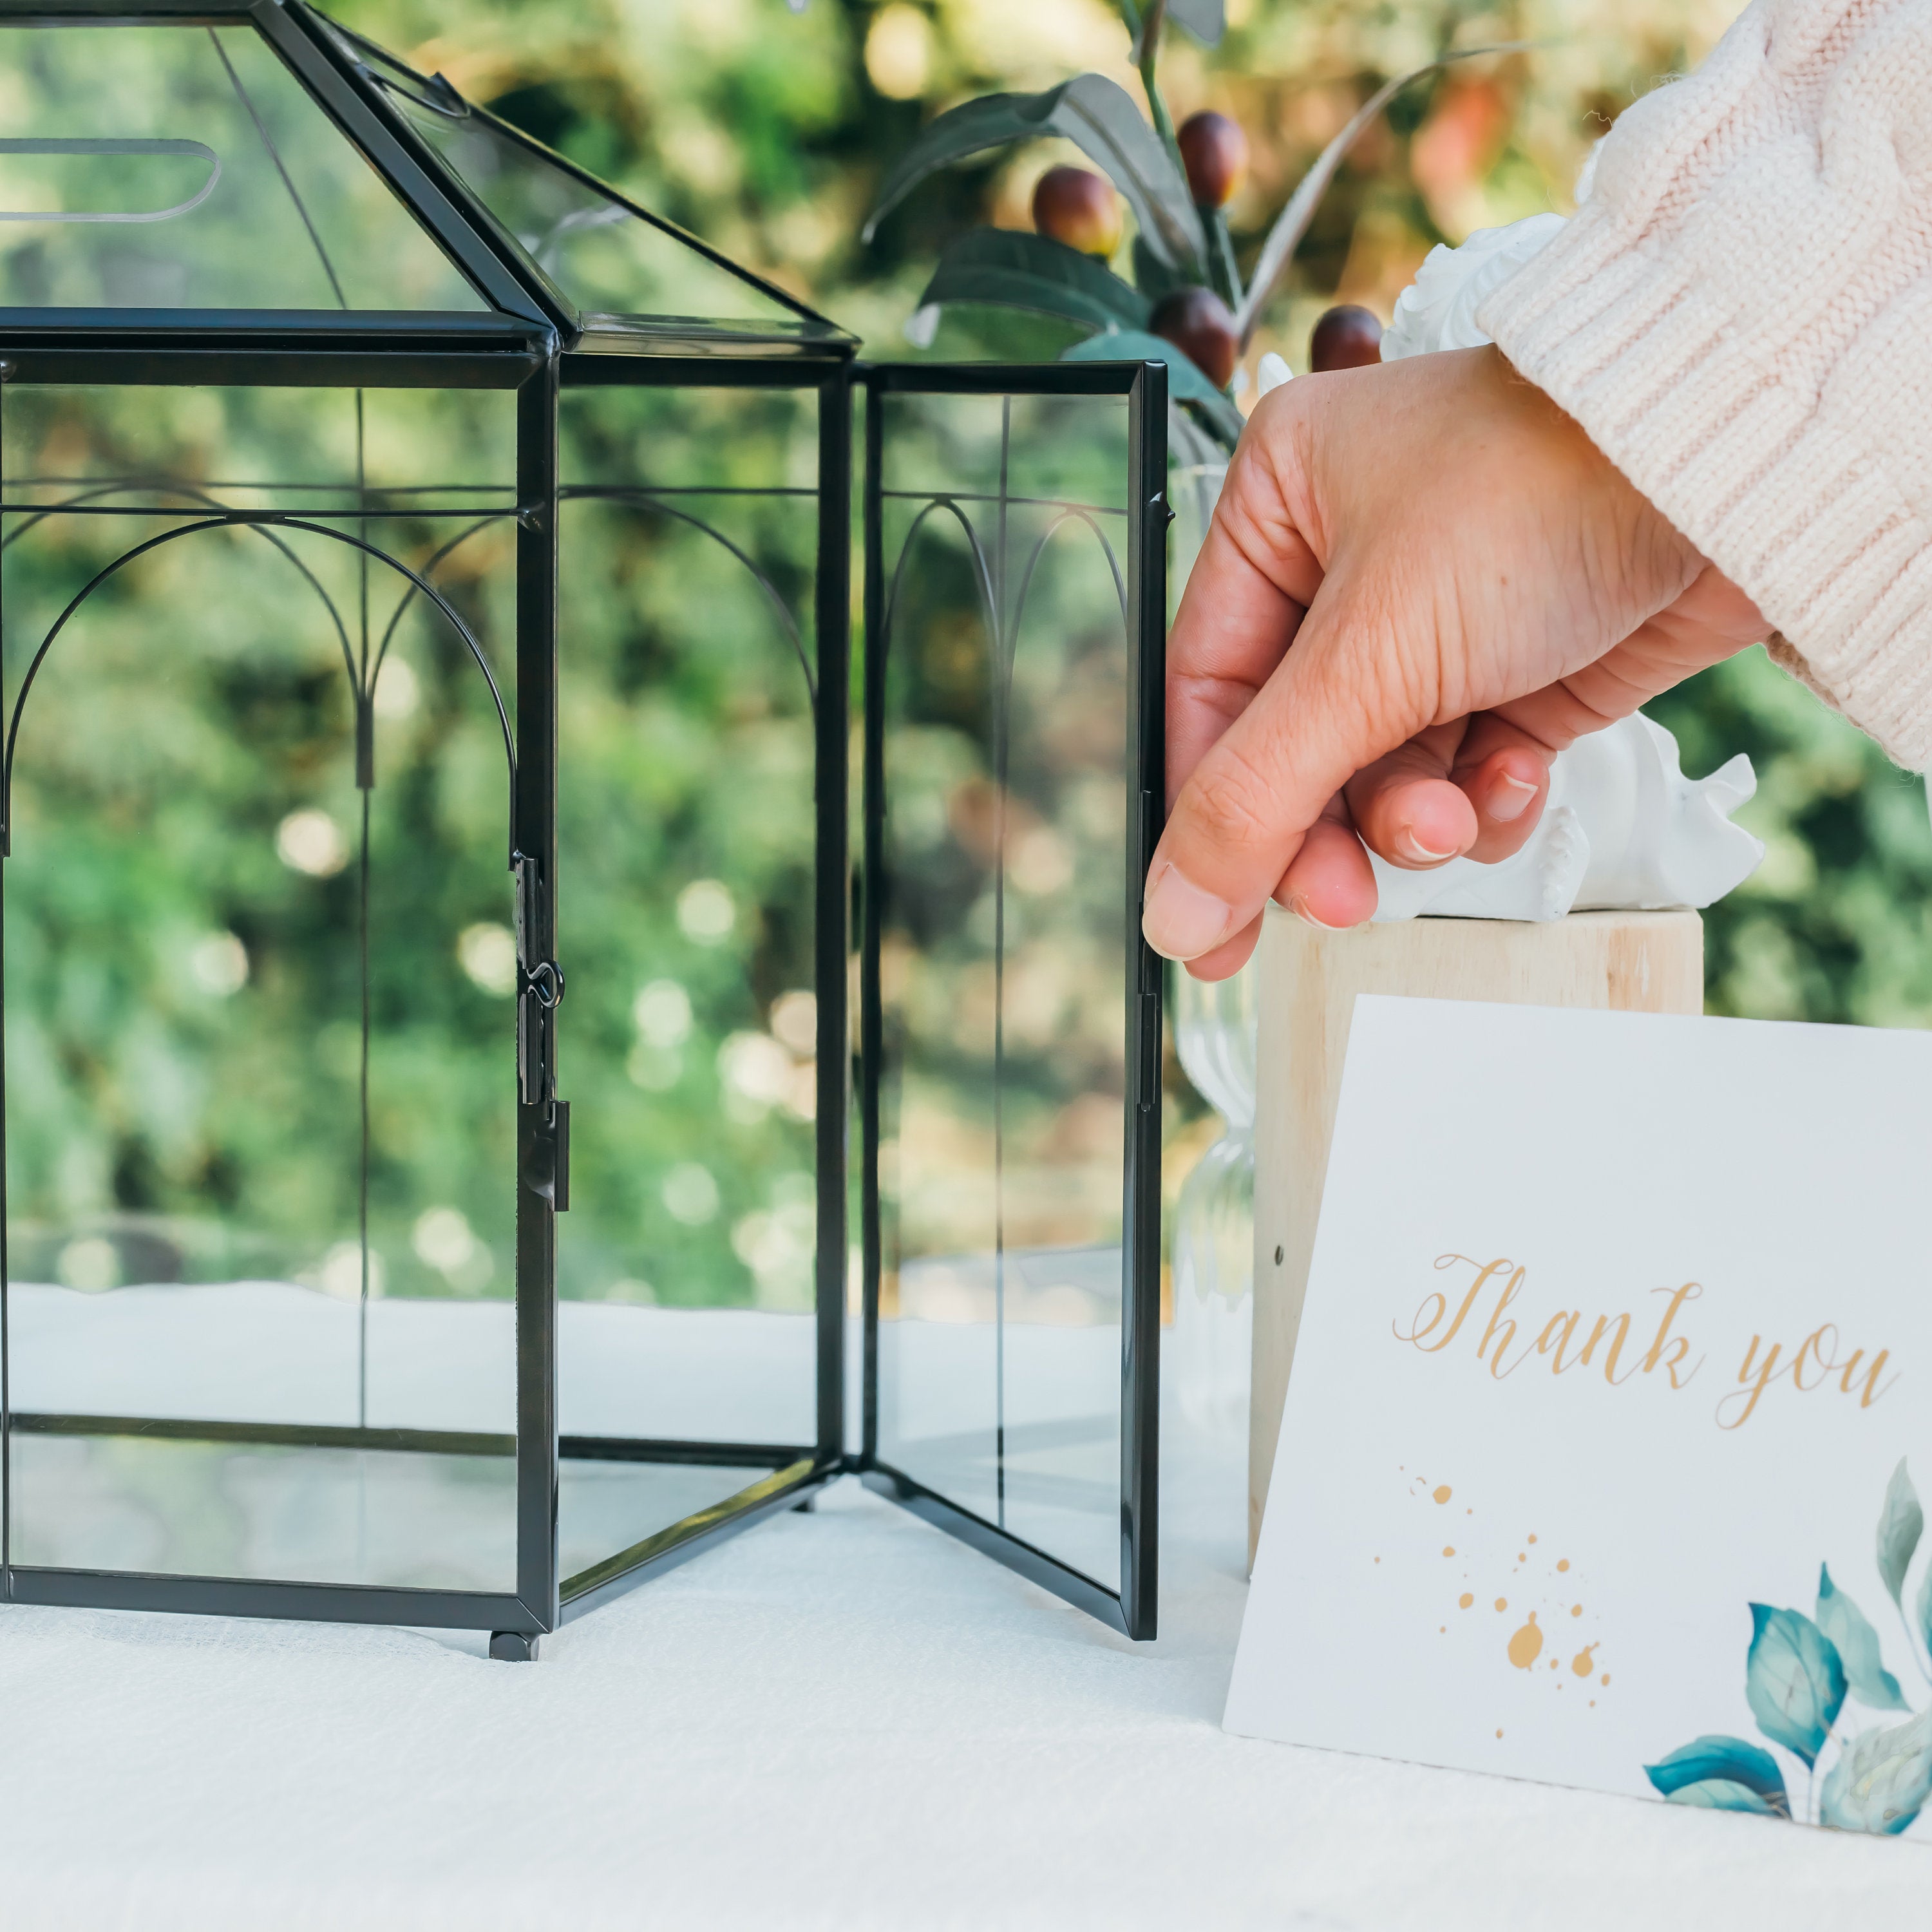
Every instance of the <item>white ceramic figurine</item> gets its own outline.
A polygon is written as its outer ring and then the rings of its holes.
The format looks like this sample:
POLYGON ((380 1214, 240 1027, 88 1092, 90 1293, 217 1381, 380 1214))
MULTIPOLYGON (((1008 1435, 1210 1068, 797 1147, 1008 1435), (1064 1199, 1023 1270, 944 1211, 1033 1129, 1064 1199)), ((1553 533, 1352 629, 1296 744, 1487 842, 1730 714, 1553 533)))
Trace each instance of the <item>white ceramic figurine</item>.
POLYGON ((1750 760, 1741 753, 1702 781, 1684 777, 1673 736, 1640 712, 1582 739, 1553 760, 1550 796, 1537 829, 1517 854, 1493 865, 1460 858, 1430 872, 1397 869, 1370 854, 1378 891, 1378 922, 1422 915, 1549 921, 1573 910, 1708 905, 1735 888, 1762 860, 1764 845, 1729 818, 1756 790, 1750 760))

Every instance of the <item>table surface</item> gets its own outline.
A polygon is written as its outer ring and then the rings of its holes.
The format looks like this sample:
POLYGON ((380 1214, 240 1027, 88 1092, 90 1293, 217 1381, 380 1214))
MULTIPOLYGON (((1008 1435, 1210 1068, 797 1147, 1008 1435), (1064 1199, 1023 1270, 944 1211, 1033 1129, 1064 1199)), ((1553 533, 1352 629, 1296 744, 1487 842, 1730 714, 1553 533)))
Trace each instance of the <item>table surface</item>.
POLYGON ((12 1608, 0 1610, 0 1919, 11 1932, 109 1928, 294 1932, 780 1928, 1924 1928, 1932 1918, 1932 1866, 1920 1847, 1231 1738, 1218 1725, 1243 1604, 1243 1466, 1169 1426, 1160 1640, 1134 1646, 846 1480, 806 1514, 762 1525, 549 1638, 536 1666, 492 1664, 471 1640, 406 1631, 12 1608))

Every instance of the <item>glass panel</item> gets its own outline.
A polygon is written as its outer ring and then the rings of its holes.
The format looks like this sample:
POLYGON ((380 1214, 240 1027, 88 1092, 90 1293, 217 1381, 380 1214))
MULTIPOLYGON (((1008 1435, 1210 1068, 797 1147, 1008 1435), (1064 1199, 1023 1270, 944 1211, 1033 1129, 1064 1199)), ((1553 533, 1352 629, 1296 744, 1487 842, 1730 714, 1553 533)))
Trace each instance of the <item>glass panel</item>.
MULTIPOLYGON (((603 387, 564 392, 559 789, 560 949, 571 988, 560 1016, 560 1089, 572 1104, 572 1208, 558 1222, 560 1423, 565 1435, 807 1445, 815 1441, 816 1038, 814 591, 818 524, 815 393, 603 387)), ((637 1526, 603 1555, 667 1526, 662 1501, 638 1489, 637 1526)), ((738 1468, 719 1477, 731 1494, 758 1474, 738 1468)), ((831 1082, 831 1105, 843 1104, 842 1069, 831 1082)))
POLYGON ((559 1577, 565 1585, 584 1571, 737 1493, 760 1478, 764 1472, 742 1467, 565 1458, 560 1467, 559 1577))
POLYGON ((446 81, 424 77, 365 42, 338 36, 351 57, 362 62, 411 123, 514 238, 526 256, 586 318, 646 316, 798 326, 802 318, 752 282, 713 260, 672 231, 655 224, 516 139, 466 104, 446 81))
POLYGON ((1133 785, 1126 592, 1129 415, 1125 398, 884 395, 881 488, 886 614, 884 734, 885 820, 880 970, 886 1048, 880 1072, 883 1242, 878 1384, 880 1459, 1114 1592, 1119 1590, 1128 806, 1133 785))
POLYGON ((143 24, 10 26, 0 38, 0 306, 477 311, 485 304, 253 28, 143 24))
POLYGON ((21 705, 4 876, 7 1230, 14 1561, 500 1589, 514 1584, 514 958, 507 865, 509 790, 504 718, 459 620, 489 659, 507 661, 514 630, 514 398, 507 394, 44 388, 14 386, 5 399, 3 670, 8 715, 21 705), (219 526, 203 511, 282 506, 305 525, 219 526), (412 587, 400 562, 442 586, 454 617, 412 587), (58 630, 21 703, 34 653, 58 630))
POLYGON ((514 1571, 514 1460, 506 1454, 480 1456, 20 1432, 12 1441, 12 1561, 18 1565, 301 1581, 502 1590, 512 1588, 514 1571))

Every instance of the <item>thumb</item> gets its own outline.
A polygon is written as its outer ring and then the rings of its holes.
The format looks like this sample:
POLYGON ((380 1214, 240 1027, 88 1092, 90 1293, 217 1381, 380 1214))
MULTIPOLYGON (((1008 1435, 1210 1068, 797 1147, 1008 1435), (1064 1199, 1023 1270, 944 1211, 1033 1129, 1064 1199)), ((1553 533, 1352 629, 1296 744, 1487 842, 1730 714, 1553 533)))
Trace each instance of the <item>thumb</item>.
MULTIPOLYGON (((1356 772, 1405 742, 1427 722, 1427 706, 1389 670, 1404 659, 1389 624, 1332 572, 1314 597, 1292 647, 1258 694, 1202 757, 1180 790, 1150 866, 1142 927, 1149 945, 1167 958, 1191 961, 1216 951, 1254 922, 1329 802, 1356 772)), ((1216 960, 1228 971, 1240 962, 1216 960)))

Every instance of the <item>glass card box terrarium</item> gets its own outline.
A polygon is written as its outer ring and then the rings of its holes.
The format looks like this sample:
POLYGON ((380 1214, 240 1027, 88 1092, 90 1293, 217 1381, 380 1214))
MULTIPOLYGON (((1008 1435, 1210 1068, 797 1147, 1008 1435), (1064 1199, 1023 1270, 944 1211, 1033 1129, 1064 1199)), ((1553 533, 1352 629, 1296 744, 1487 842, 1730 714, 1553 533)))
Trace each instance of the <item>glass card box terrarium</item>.
POLYGON ((473 1627, 515 1657, 561 1620, 849 1471, 1134 1636, 1154 1632, 1161 978, 1138 934, 1141 873, 1159 823, 1166 401, 1160 365, 864 366, 838 328, 298 1, 38 0, 0 7, 0 516, 6 1215, 0 1323, 0 1570, 8 1600, 473 1627), (855 484, 863 550, 862 665, 850 646, 855 484))

